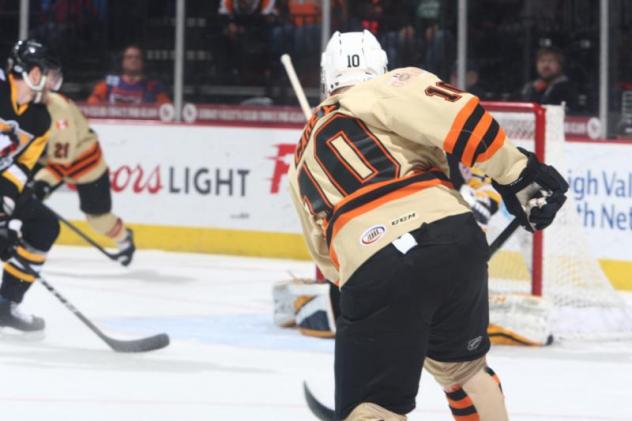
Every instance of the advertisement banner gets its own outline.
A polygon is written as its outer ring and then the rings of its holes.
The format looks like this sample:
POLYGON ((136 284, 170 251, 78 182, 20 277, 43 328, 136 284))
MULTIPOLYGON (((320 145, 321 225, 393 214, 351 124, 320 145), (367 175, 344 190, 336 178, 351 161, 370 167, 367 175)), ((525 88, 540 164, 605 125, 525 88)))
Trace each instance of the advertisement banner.
MULTIPOLYGON (((287 185, 283 180, 300 131, 295 129, 210 127, 128 123, 129 124, 93 124, 93 128, 98 134, 109 167, 115 212, 120 213, 129 223, 294 233, 299 232, 298 222, 287 194, 287 185)), ((52 197, 52 205, 63 214, 74 219, 82 219, 76 200, 68 200, 69 191, 62 191, 52 197)))
MULTIPOLYGON (((142 122, 99 122, 92 124, 99 136, 110 171, 114 209, 127 223, 161 228, 160 243, 148 241, 146 246, 163 248, 164 240, 180 234, 180 245, 174 249, 249 254, 254 248, 257 254, 291 257, 307 257, 300 234, 301 230, 287 191, 287 173, 301 129, 293 128, 183 125, 142 122), (260 243, 248 248, 248 243, 260 243)), ((605 262, 622 262, 632 266, 632 144, 596 142, 565 142, 564 152, 567 168, 565 175, 570 185, 571 204, 579 216, 578 229, 584 228, 591 255, 605 262)), ((74 220, 83 219, 75 192, 64 189, 53 195, 51 205, 62 214, 74 220)), ((490 226, 490 234, 503 228, 512 218, 502 210, 490 226)), ((627 279, 628 266, 616 266, 621 279, 627 279)), ((515 238, 508 243, 510 249, 519 249, 515 238)))

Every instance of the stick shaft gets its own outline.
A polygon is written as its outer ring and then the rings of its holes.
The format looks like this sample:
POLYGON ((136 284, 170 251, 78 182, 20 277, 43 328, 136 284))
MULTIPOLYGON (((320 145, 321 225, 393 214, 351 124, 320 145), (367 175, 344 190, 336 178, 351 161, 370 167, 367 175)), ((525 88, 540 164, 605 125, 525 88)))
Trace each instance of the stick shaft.
POLYGON ((493 256, 504 244, 518 228, 521 225, 517 218, 514 218, 503 230, 495 239, 490 246, 490 256, 493 256))
POLYGON ((59 214, 47 205, 42 202, 42 205, 50 211, 59 221, 65 225, 79 236, 88 243, 93 246, 103 254, 112 260, 117 261, 116 256, 106 250, 95 241, 82 231, 76 226, 59 214))
POLYGON ((294 68, 291 58, 288 54, 281 55, 281 61, 285 69, 293 89, 303 112, 305 116, 306 120, 309 120, 311 113, 311 109, 308 102, 305 94, 294 68))

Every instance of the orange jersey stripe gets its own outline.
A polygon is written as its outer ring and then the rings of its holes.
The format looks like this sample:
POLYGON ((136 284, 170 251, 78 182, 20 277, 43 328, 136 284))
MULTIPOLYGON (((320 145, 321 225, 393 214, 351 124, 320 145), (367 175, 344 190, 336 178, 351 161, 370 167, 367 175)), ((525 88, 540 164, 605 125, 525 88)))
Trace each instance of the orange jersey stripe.
POLYGON ((96 156, 101 156, 102 154, 100 147, 97 142, 94 146, 84 153, 71 163, 67 165, 59 164, 50 164, 58 169, 65 174, 66 174, 80 167, 87 161, 91 159, 96 156))
POLYGON ((469 138, 467 145, 461 158, 461 162, 468 166, 472 166, 474 163, 474 155, 477 149, 485 134, 490 127, 493 120, 491 115, 487 112, 485 112, 482 117, 480 121, 475 128, 469 138))
POLYGON ((331 243, 332 243, 338 232, 352 219, 372 210, 387 203, 415 193, 424 189, 435 186, 442 185, 452 189, 452 185, 450 182, 439 179, 432 179, 427 181, 421 181, 417 183, 411 184, 395 191, 385 195, 364 205, 347 212, 338 217, 334 223, 332 236, 331 237, 331 243))
POLYGON ((456 117, 452 124, 451 128, 446 137, 443 144, 443 148, 446 152, 451 153, 453 152, 456 142, 467 120, 473 112, 479 103, 479 99, 476 97, 474 97, 467 102, 467 103, 459 112, 456 117))
POLYGON ((99 165, 101 161, 101 157, 99 156, 92 161, 88 163, 86 163, 84 167, 77 170, 68 174, 71 178, 75 178, 75 179, 91 171, 99 165))
POLYGON ((499 130, 491 145, 487 149, 484 153, 482 153, 477 157, 476 162, 482 162, 486 161, 492 157, 504 144, 505 138, 506 140, 506 135, 503 129, 499 127, 499 130))

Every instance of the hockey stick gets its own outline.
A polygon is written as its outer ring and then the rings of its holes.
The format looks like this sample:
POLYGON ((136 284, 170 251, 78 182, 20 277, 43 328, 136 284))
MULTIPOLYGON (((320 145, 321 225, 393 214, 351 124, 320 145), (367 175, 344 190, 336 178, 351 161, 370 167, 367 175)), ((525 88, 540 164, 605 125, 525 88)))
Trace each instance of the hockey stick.
POLYGON ((490 258, 498 251, 511 236, 520 226, 520 223, 517 218, 514 218, 503 230, 494 240, 489 247, 490 251, 490 258))
POLYGON ((110 337, 105 334, 70 302, 63 296, 47 281, 31 268, 29 264, 22 259, 16 256, 20 264, 30 273, 35 276, 38 282, 40 283, 50 292, 70 311, 78 318, 94 333, 108 345, 112 350, 122 353, 135 353, 152 351, 164 348, 169 345, 170 341, 168 334, 163 333, 148 337, 134 340, 118 340, 110 337))
POLYGON ((114 351, 122 353, 135 353, 152 351, 164 348, 170 344, 169 335, 163 333, 148 337, 134 340, 118 340, 110 337, 105 334, 64 297, 49 283, 39 275, 36 279, 50 292, 69 310, 78 318, 94 333, 100 338, 114 351))
POLYGON ((51 212, 59 221, 65 225, 81 238, 94 247, 107 257, 112 260, 118 262, 118 254, 109 252, 86 234, 76 226, 66 219, 43 202, 40 202, 43 206, 51 212))
POLYGON ((331 409, 324 405, 315 398, 305 381, 303 384, 304 393, 307 404, 310 410, 315 417, 322 421, 336 421, 335 411, 331 409))
MULTIPOLYGON (((336 421, 335 412, 333 409, 329 408, 317 400, 309 388, 305 381, 303 385, 305 399, 309 409, 315 417, 322 421, 336 421)), ((517 218, 514 218, 493 241, 489 247, 490 251, 490 258, 496 253, 520 226, 520 223, 517 218)))
POLYGON ((311 116, 312 112, 303 89, 294 68, 290 55, 287 54, 283 54, 280 59, 284 67, 299 103, 307 121, 311 116))

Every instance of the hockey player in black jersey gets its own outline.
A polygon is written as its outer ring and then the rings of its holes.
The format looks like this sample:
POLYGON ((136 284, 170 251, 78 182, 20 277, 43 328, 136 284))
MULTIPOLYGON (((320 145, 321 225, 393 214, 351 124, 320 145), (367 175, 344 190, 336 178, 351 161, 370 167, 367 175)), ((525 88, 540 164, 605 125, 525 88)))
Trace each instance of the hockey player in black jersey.
POLYGON ((59 224, 56 218, 29 193, 24 192, 26 184, 37 161, 45 149, 49 136, 51 120, 46 108, 40 102, 46 88, 59 73, 60 65, 44 44, 31 40, 23 40, 16 43, 7 61, 6 72, 0 69, 0 257, 4 262, 0 294, 0 328, 11 328, 21 331, 42 331, 45 326, 44 320, 35 316, 23 314, 18 308, 25 294, 35 280, 45 261, 47 254, 59 233, 59 224))

